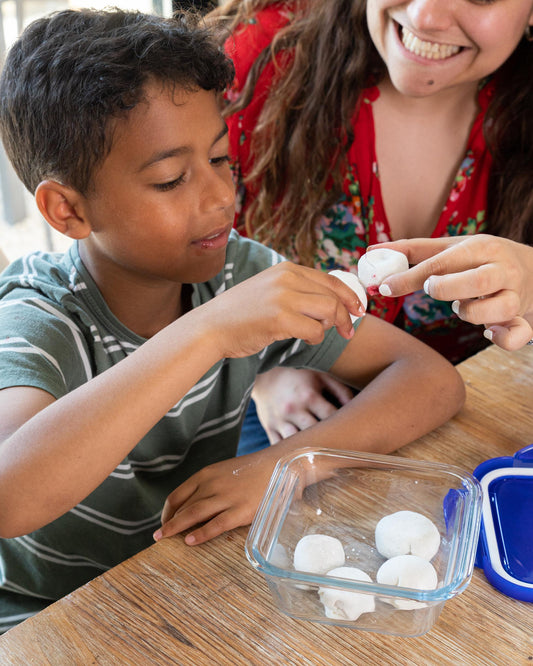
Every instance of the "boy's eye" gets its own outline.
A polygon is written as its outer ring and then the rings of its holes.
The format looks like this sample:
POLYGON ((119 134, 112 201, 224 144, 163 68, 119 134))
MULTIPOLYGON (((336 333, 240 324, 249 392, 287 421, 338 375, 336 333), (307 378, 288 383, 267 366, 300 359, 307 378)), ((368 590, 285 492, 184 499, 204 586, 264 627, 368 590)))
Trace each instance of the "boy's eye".
POLYGON ((163 183, 155 184, 154 186, 157 190, 162 192, 169 191, 177 187, 183 183, 185 178, 184 173, 177 178, 171 181, 163 183))
MULTIPOLYGON (((154 184, 155 189, 161 192, 164 192, 172 190, 185 182, 186 176, 184 173, 177 178, 171 181, 160 183, 154 184)), ((221 166, 230 162, 229 155, 223 155, 218 157, 212 158, 209 161, 210 164, 215 167, 221 166)))
POLYGON ((210 159, 210 163, 214 166, 220 166, 224 164, 229 163, 230 159, 228 154, 225 155, 210 159))

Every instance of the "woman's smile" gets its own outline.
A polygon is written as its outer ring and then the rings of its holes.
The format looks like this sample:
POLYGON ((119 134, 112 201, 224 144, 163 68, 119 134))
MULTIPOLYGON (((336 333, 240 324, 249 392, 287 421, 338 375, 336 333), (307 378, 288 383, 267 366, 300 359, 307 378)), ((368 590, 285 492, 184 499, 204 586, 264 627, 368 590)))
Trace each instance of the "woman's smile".
POLYGON ((523 36, 527 25, 533 21, 533 0, 500 0, 493 2, 472 2, 462 0, 367 0, 367 19, 370 35, 387 68, 391 82, 400 94, 410 97, 419 97, 455 91, 460 95, 470 89, 475 96, 479 81, 496 71, 512 53, 523 36))
POLYGON ((400 38, 405 48, 410 52, 418 56, 431 60, 443 60, 455 55, 460 52, 461 47, 456 45, 433 42, 419 39, 416 35, 407 28, 398 24, 400 38))

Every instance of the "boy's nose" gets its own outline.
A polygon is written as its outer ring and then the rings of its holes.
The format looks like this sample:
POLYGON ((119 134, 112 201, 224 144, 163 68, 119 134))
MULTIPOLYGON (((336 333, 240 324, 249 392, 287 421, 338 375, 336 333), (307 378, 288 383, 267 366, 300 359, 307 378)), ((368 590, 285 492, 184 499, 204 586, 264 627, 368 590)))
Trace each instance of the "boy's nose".
POLYGON ((455 5, 455 0, 411 0, 407 8, 407 12, 413 28, 418 31, 428 33, 443 30, 449 28, 452 23, 453 9, 455 5))
POLYGON ((206 180, 202 195, 201 207, 206 211, 231 207, 235 205, 235 189, 229 169, 223 168, 219 173, 211 168, 211 172, 206 180))

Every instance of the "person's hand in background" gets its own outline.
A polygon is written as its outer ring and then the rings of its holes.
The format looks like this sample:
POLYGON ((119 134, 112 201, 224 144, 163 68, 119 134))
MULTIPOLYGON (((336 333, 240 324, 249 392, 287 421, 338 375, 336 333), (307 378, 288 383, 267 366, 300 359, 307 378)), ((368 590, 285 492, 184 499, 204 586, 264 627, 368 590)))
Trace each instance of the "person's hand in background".
POLYGON ((256 403, 258 416, 267 434, 271 444, 275 443, 311 426, 336 412, 339 405, 347 404, 353 396, 352 389, 325 373, 310 370, 285 367, 279 367, 257 377, 252 395, 256 403))

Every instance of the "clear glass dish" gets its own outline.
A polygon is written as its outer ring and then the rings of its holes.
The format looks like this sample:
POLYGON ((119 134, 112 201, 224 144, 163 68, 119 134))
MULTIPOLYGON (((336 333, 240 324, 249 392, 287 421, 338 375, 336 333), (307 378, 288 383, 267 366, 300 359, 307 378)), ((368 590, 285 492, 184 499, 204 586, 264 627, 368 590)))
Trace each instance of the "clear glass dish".
POLYGON ((246 543, 246 554, 253 567, 264 575, 278 608, 290 617, 394 635, 415 636, 425 633, 432 627, 446 601, 464 590, 471 579, 479 533, 482 495, 479 482, 471 475, 454 466, 411 460, 395 456, 337 451, 329 449, 301 449, 279 461, 251 526, 246 543), (383 516, 405 510, 423 514, 433 522, 440 534, 440 547, 431 562, 437 574, 436 589, 418 589, 375 582, 377 571, 386 559, 378 551, 375 544, 375 527, 383 516), (322 534, 335 537, 341 541, 345 555, 345 566, 355 567, 370 575, 371 582, 296 571, 293 565, 294 550, 300 539, 308 534, 322 534), (376 608, 352 620, 327 617, 320 595, 325 591, 352 592, 373 596, 376 608))

